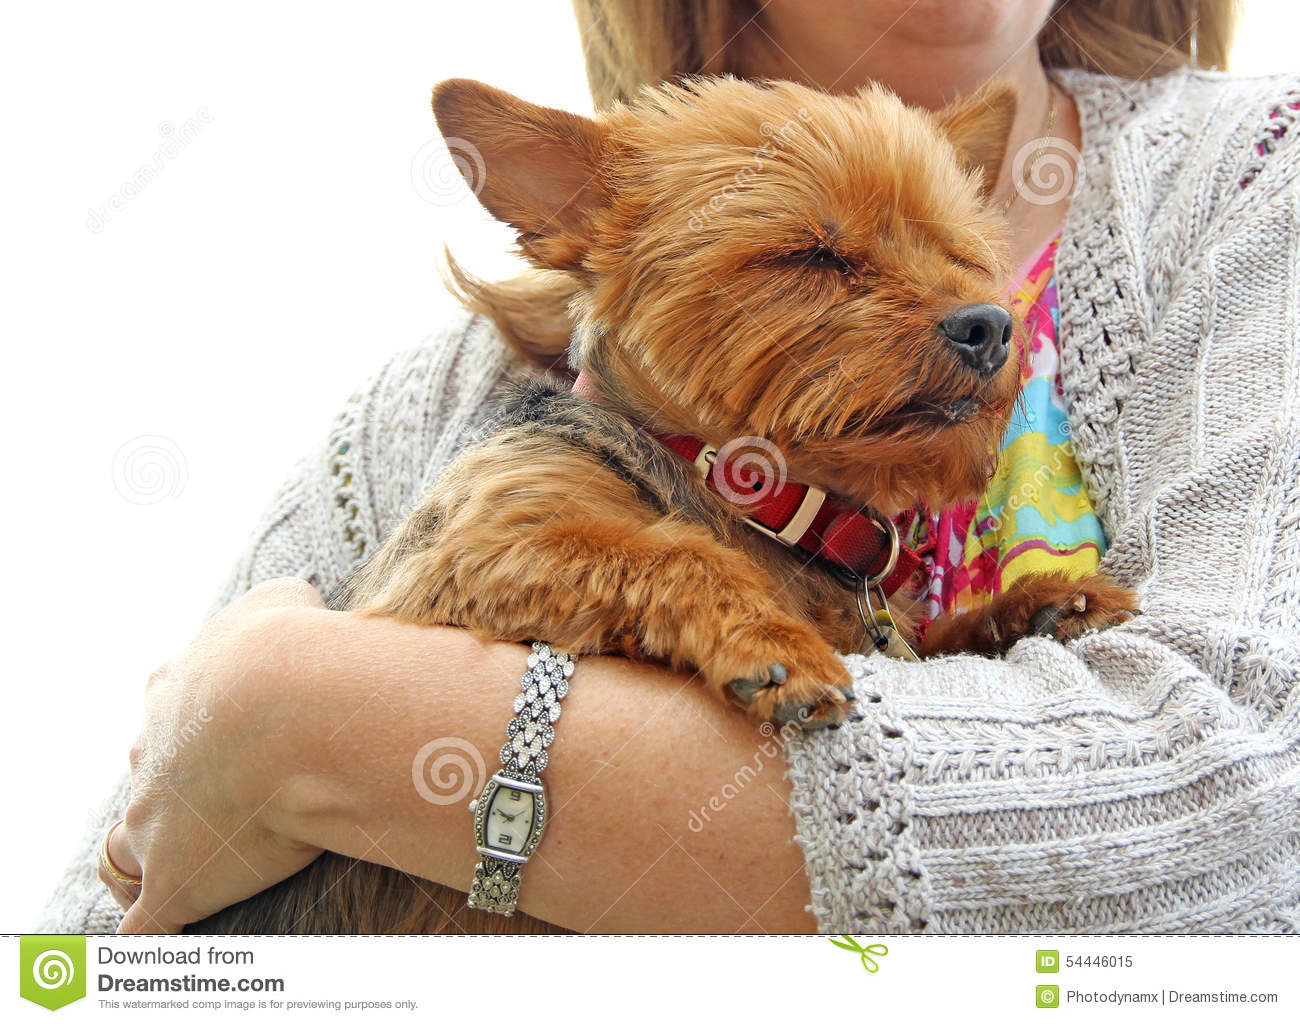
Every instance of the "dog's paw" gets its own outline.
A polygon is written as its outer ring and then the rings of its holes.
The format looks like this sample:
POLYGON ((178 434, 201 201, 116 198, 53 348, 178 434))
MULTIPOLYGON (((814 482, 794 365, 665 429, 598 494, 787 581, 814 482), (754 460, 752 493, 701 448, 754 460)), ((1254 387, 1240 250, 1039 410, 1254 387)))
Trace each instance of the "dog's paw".
POLYGON ((1078 637, 1089 631, 1103 629, 1125 622, 1139 612, 1135 595, 1100 574, 1080 579, 1069 579, 1059 573, 1025 576, 990 604, 988 625, 996 646, 1004 651, 1024 636, 1045 636, 1064 642, 1078 637))
POLYGON ((731 645, 738 658, 719 651, 706 670, 710 679, 716 681, 724 698, 745 709, 752 718, 781 725, 794 724, 808 731, 839 724, 854 696, 847 670, 826 643, 810 631, 781 624, 769 624, 748 630, 731 645))

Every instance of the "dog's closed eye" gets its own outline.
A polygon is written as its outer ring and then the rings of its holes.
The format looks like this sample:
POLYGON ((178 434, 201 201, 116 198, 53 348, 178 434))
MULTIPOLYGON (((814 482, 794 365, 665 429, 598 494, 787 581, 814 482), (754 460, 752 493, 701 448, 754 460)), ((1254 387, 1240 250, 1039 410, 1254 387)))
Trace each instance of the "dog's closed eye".
POLYGON ((950 258, 953 263, 963 269, 984 276, 993 276, 987 267, 976 261, 960 254, 951 254, 950 258))
POLYGON ((785 258, 787 262, 810 268, 832 270, 842 273, 851 274, 855 269, 851 261, 830 245, 826 243, 819 243, 806 249, 788 254, 785 258))
POLYGON ((820 272, 832 272, 848 277, 855 278, 860 276, 859 269, 851 259, 826 241, 815 241, 802 248, 776 253, 766 258, 763 262, 800 270, 820 272))

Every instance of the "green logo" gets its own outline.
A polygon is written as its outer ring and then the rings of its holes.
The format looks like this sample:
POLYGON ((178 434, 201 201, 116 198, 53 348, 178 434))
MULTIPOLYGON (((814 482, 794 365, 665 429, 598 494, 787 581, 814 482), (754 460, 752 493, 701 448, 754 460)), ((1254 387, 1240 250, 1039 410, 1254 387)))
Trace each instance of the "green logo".
POLYGON ((873 943, 864 947, 857 940, 850 936, 843 935, 838 939, 830 938, 830 942, 837 947, 859 953, 863 968, 870 973, 876 973, 879 969, 879 965, 874 958, 888 955, 888 948, 880 943, 873 943))
POLYGON ((1037 973, 1058 973, 1060 968, 1059 950, 1037 950, 1035 960, 1035 969, 1037 973))
POLYGON ((1059 1005, 1059 985, 1038 985, 1036 989, 1035 1005, 1039 1008, 1057 1008, 1059 1005))
POLYGON ((53 1011, 86 996, 86 939, 84 935, 24 935, 20 937, 19 993, 24 998, 53 1011))

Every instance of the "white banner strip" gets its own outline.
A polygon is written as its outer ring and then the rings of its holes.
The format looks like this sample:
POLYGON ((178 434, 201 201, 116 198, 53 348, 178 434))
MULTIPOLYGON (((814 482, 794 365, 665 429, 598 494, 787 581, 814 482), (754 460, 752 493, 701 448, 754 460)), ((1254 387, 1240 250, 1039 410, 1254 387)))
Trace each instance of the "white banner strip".
POLYGON ((644 937, 90 937, 83 942, 36 936, 4 939, 19 969, 4 1019, 48 1019, 49 1006, 60 1002, 62 1016, 170 1020, 261 1019, 339 1020, 341 1014, 379 1019, 449 1019, 496 1022, 658 1020, 740 1019, 800 1021, 882 1020, 894 1012, 915 1019, 1030 1021, 1096 1019, 1111 1012, 1143 1019, 1274 1021, 1300 1020, 1300 941, 1293 937, 644 937))

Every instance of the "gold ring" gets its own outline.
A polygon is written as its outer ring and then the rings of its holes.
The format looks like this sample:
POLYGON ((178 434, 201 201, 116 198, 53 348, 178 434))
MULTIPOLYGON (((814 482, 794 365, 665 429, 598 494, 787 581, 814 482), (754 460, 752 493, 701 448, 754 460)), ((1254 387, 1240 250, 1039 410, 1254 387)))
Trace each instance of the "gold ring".
POLYGON ((111 877, 120 884, 134 886, 142 886, 142 877, 129 875, 121 871, 114 863, 109 852, 109 842, 113 831, 124 821, 120 819, 111 825, 105 836, 100 848, 100 862, 102 866, 111 877))

